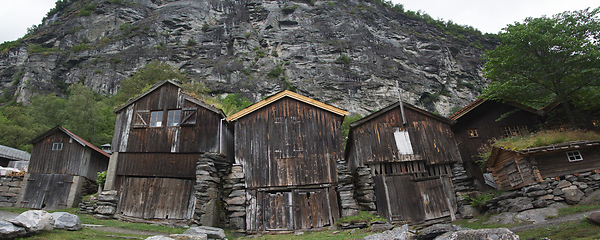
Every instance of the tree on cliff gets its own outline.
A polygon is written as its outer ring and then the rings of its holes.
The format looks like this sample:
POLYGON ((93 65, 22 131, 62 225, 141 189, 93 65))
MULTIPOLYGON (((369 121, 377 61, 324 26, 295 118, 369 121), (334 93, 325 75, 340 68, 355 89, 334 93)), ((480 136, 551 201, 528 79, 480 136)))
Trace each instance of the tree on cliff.
POLYGON ((571 124, 575 124, 570 107, 567 103, 574 98, 591 97, 597 99, 600 91, 600 29, 599 8, 560 13, 551 17, 529 18, 525 19, 523 23, 510 24, 499 34, 503 44, 495 49, 485 54, 484 74, 491 82, 483 94, 483 98, 515 101, 535 107, 557 100, 561 102, 571 124))
POLYGON ((124 103, 130 98, 137 96, 147 90, 156 83, 164 80, 173 79, 177 79, 182 82, 187 82, 188 78, 177 69, 167 63, 161 62, 155 60, 148 64, 142 69, 138 70, 134 75, 122 81, 120 90, 115 97, 118 103, 124 103))

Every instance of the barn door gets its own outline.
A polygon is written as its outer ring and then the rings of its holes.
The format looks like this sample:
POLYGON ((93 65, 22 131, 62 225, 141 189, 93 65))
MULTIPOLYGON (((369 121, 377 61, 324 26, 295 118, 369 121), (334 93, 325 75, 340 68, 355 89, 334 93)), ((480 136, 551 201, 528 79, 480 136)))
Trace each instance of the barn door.
POLYGON ((306 190, 295 190, 294 195, 295 217, 295 229, 304 229, 317 228, 329 225, 331 225, 333 220, 332 217, 329 195, 326 189, 310 189, 306 190))
POLYGON ((264 229, 268 231, 271 230, 293 230, 293 215, 292 206, 293 208, 291 192, 265 192, 263 200, 263 217, 264 229))
POLYGON ((386 214, 391 221, 411 220, 409 221, 419 222, 424 219, 422 200, 413 181, 411 179, 410 175, 387 176, 383 175, 379 175, 375 178, 379 178, 376 182, 376 191, 382 192, 384 199, 375 198, 379 210, 381 205, 385 210, 381 211, 380 214, 386 214))
POLYGON ((122 215, 127 216, 145 219, 190 219, 192 215, 193 207, 191 200, 191 195, 194 181, 189 179, 163 178, 147 178, 137 177, 119 176, 120 187, 119 188, 120 195, 117 212, 122 215))
POLYGON ((423 199, 423 208, 425 215, 425 220, 434 219, 449 216, 453 214, 453 209, 456 209, 455 204, 454 197, 451 186, 447 183, 451 179, 448 177, 440 177, 440 178, 425 180, 427 181, 419 181, 415 183, 423 199))
POLYGON ((50 210, 66 208, 73 178, 73 176, 61 174, 52 174, 30 173, 26 189, 21 202, 21 208, 42 209, 50 210))

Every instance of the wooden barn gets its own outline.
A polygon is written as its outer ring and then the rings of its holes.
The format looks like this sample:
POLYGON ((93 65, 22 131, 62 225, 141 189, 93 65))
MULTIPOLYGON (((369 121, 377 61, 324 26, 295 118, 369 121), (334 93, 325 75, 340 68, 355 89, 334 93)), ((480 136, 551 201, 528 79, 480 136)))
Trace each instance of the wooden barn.
POLYGON ((0 166, 5 167, 9 166, 9 165, 12 161, 14 166, 14 162, 28 162, 30 159, 30 155, 28 152, 9 147, 1 145, 0 146, 0 166))
POLYGON ((532 108, 517 103, 507 102, 505 103, 480 99, 477 100, 450 116, 450 119, 456 121, 452 126, 452 130, 458 143, 461 156, 467 173, 482 190, 486 188, 481 169, 476 162, 478 159, 478 149, 484 145, 489 143, 490 139, 497 139, 524 134, 527 134, 540 125, 542 118, 542 112, 532 108))
POLYGON ((457 208, 451 180, 452 173, 451 169, 453 164, 461 161, 456 142, 450 128, 452 121, 448 119, 428 112, 406 103, 402 105, 395 103, 366 117, 351 124, 345 153, 350 169, 353 173, 358 166, 369 166, 375 185, 376 206, 379 215, 393 221, 409 221, 417 223, 449 216, 453 219, 457 208))
POLYGON ((18 199, 17 206, 25 208, 54 210, 55 209, 77 207, 82 195, 94 193, 97 189, 92 188, 92 192, 82 193, 85 186, 89 187, 90 181, 94 183, 97 177, 97 172, 101 172, 107 169, 110 156, 95 146, 62 127, 57 126, 33 139, 29 143, 33 144, 28 171, 25 176, 23 190, 18 199))
POLYGON ((247 189, 246 226, 248 232, 274 231, 317 228, 332 225, 339 217, 338 199, 335 189, 337 181, 336 161, 343 158, 342 135, 341 124, 348 112, 286 90, 272 96, 228 117, 227 120, 235 123, 235 161, 243 167, 247 189))
POLYGON ((116 168, 108 173, 107 180, 114 177, 113 189, 118 191, 119 197, 116 213, 117 217, 128 217, 142 219, 191 219, 195 202, 193 191, 196 175, 196 164, 201 154, 206 152, 219 153, 227 153, 232 136, 224 120, 225 116, 222 111, 182 91, 180 83, 170 80, 157 83, 144 93, 128 101, 114 111, 117 115, 112 144, 113 156, 110 163, 116 168))
POLYGON ((491 172, 498 187, 502 190, 511 190, 538 183, 547 178, 561 177, 566 175, 585 172, 600 169, 600 140, 592 140, 590 141, 584 141, 570 142, 546 146, 524 149, 520 151, 516 151, 494 147, 487 165, 488 172, 491 172))

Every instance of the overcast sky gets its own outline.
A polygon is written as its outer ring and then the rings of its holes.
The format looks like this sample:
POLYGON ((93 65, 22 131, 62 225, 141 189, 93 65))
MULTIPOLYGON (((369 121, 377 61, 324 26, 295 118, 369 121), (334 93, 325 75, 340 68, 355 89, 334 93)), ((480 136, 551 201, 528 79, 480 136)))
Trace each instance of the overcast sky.
MULTIPOLYGON (((497 33, 509 23, 520 22, 527 17, 539 17, 543 15, 549 16, 569 10, 580 10, 589 7, 594 8, 600 5, 599 0, 473 0, 393 0, 393 2, 403 4, 405 9, 416 11, 421 10, 427 13, 435 19, 451 20, 459 25, 470 25, 485 33, 497 33)), ((34 24, 39 24, 47 12, 53 7, 56 0, 0 0, 0 42, 16 40, 25 34, 27 28, 34 24)))

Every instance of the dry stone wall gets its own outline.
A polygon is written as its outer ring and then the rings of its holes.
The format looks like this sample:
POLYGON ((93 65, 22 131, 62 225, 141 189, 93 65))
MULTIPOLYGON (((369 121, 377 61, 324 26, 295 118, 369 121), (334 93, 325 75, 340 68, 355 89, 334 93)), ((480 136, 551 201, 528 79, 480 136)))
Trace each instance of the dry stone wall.
POLYGON ((354 195, 355 189, 353 181, 354 177, 352 175, 350 170, 348 169, 346 161, 338 160, 337 165, 338 182, 337 191, 339 198, 341 210, 341 217, 355 216, 358 215, 359 209, 358 204, 354 195))
POLYGON ((21 184, 23 180, 22 176, 4 176, 0 178, 0 207, 15 207, 17 201, 17 197, 21 190, 21 184))

